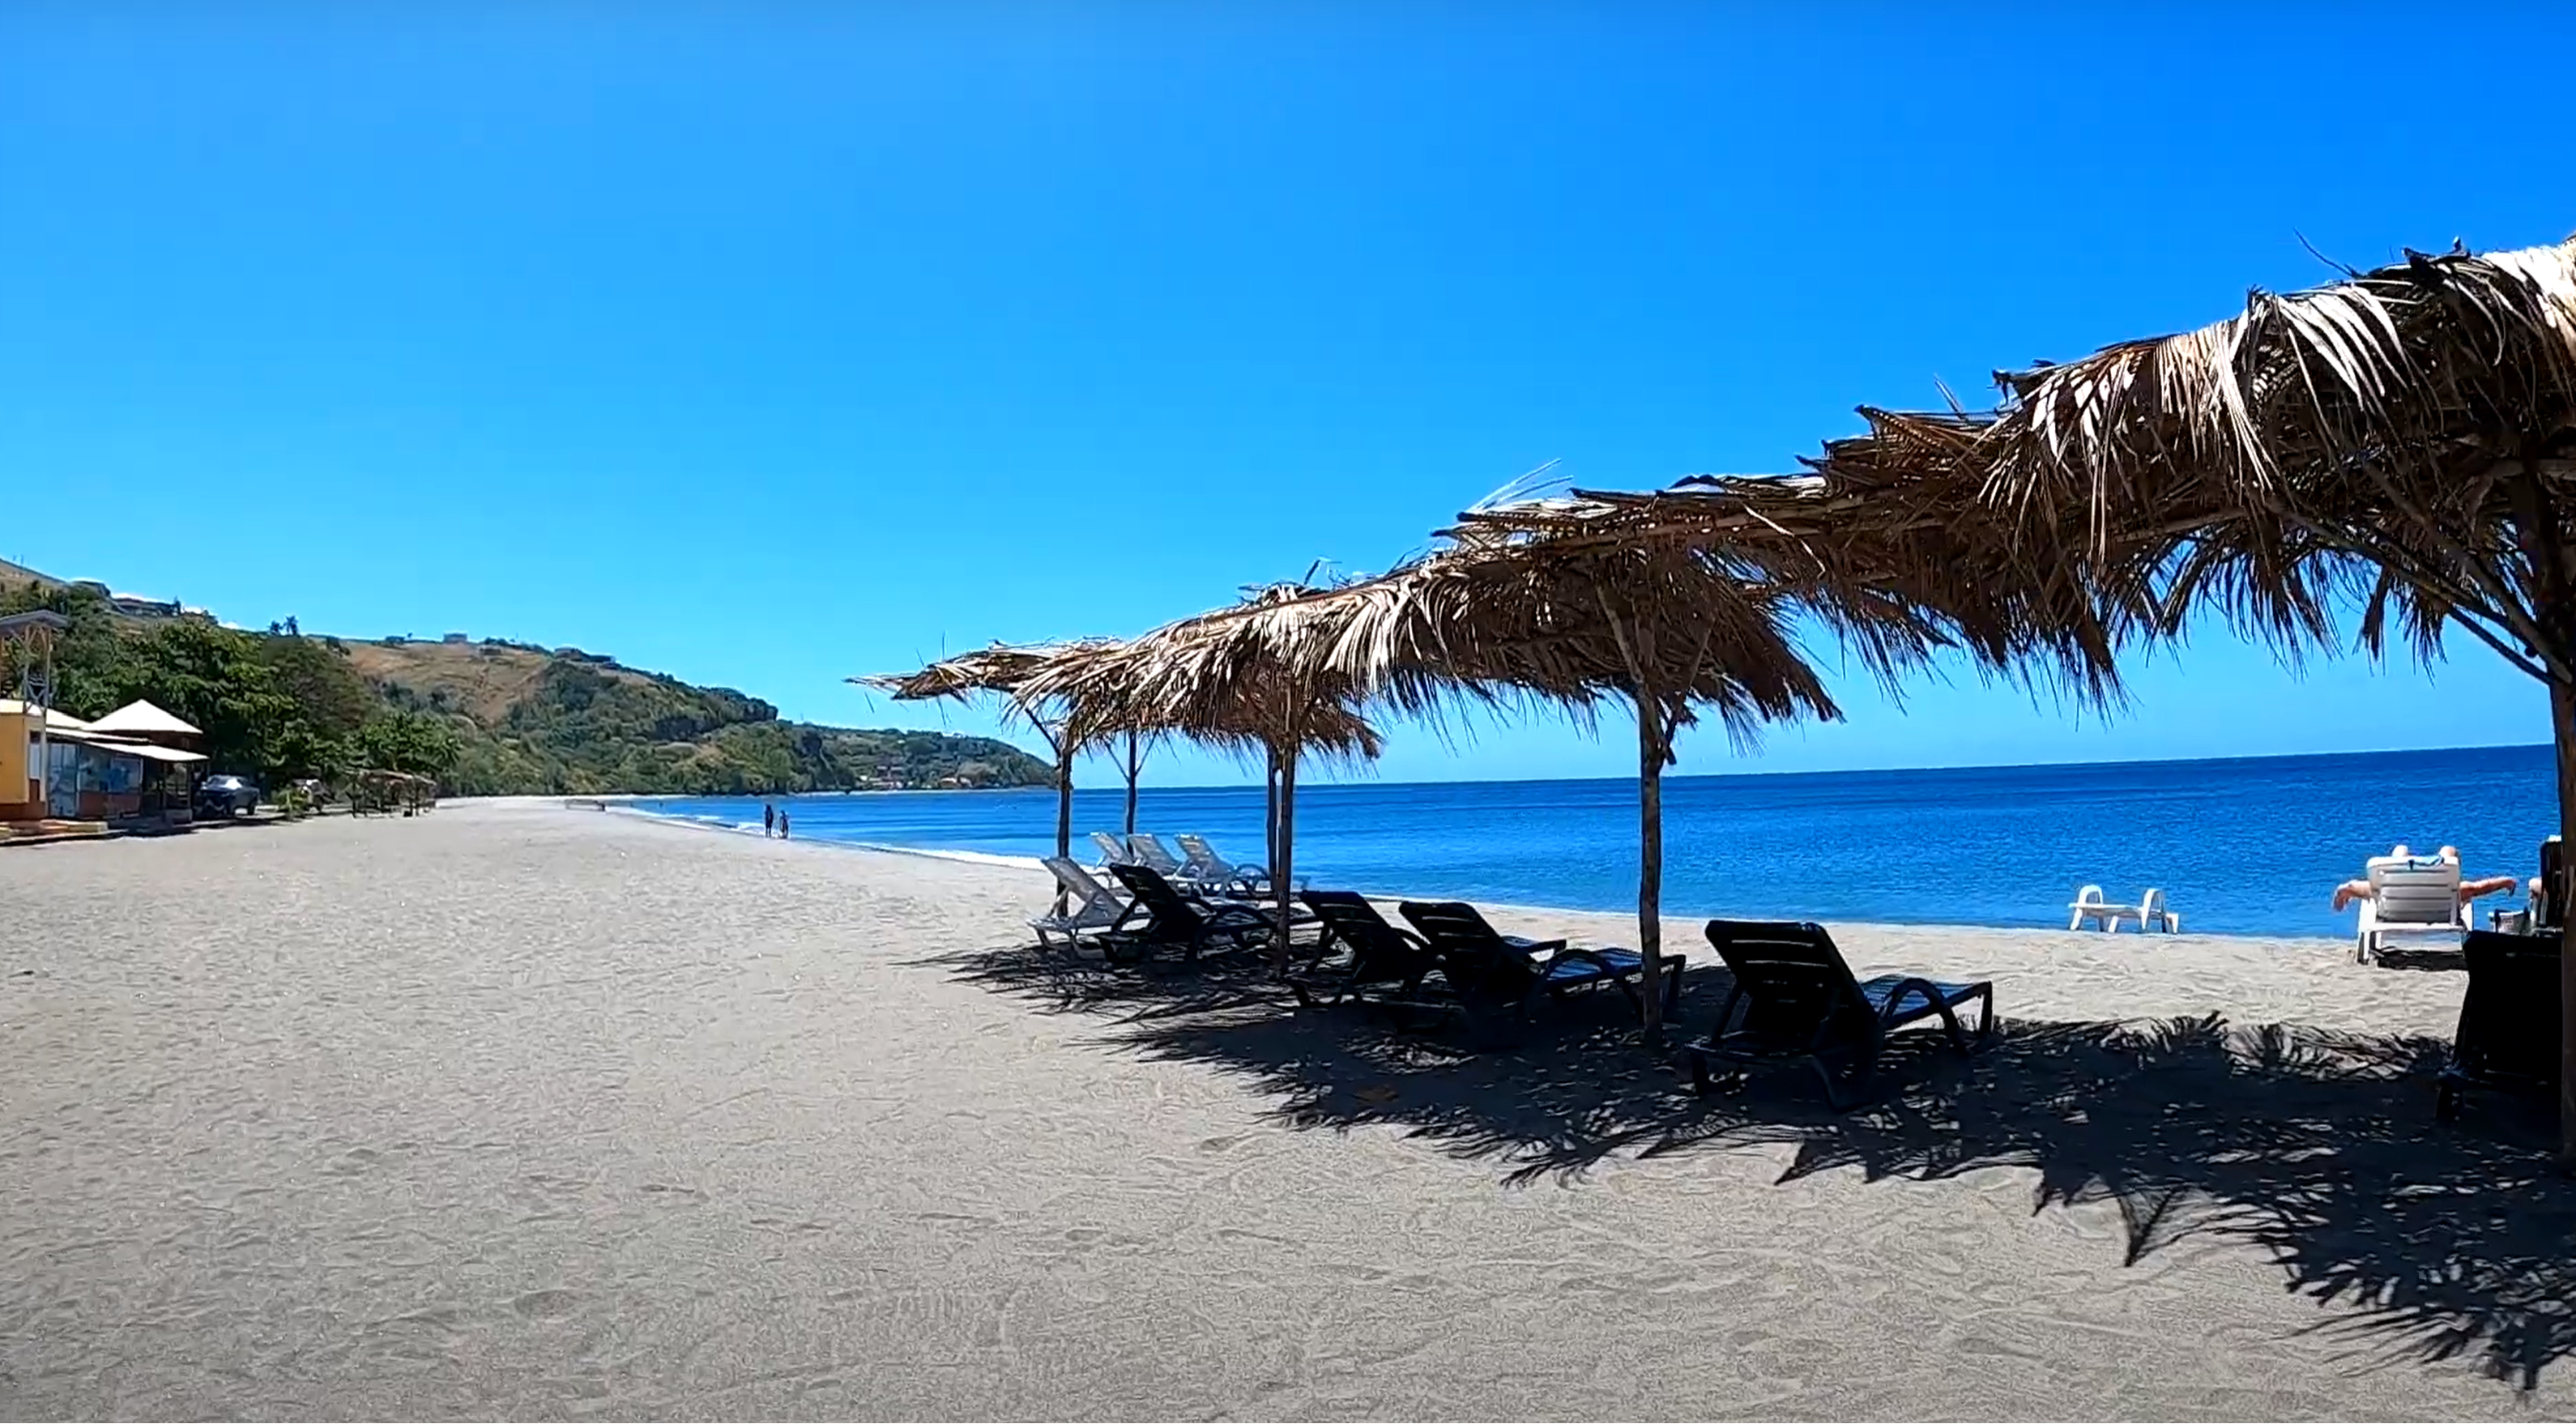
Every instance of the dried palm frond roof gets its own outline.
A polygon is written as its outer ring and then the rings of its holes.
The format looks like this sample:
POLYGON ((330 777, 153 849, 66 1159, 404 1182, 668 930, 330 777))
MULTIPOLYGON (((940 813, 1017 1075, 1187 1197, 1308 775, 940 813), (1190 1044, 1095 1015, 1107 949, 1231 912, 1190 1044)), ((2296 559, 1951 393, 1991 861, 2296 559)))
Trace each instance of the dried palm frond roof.
MULTIPOLYGON (((1097 745, 1129 733, 1148 739, 1178 733, 1229 751, 1244 752, 1267 744, 1266 732, 1275 716, 1256 701, 1240 700, 1204 716, 1157 715, 1144 704, 1079 703, 1068 695, 1064 678, 1122 654, 1129 645, 1113 639, 1091 639, 1056 644, 991 646, 940 660, 913 672, 850 678, 852 683, 888 693, 900 700, 961 699, 981 693, 998 694, 1052 741, 1061 737, 1073 749, 1097 745)), ((1350 763, 1374 760, 1382 751, 1381 735, 1355 710, 1343 705, 1309 709, 1301 739, 1308 752, 1350 763)))
POLYGON ((2105 601, 2068 561, 2047 550, 2027 558, 2003 528, 1926 482, 1871 480, 1839 470, 1798 476, 1693 476, 1666 490, 1647 492, 1579 490, 1563 497, 1468 511, 1461 529, 1526 539, 1528 557, 1563 560, 1597 557, 1598 549, 1657 549, 1706 564, 1715 575, 1797 608, 1821 620, 1885 682, 1944 647, 1961 647, 1986 668, 2039 672, 2102 703, 2117 699, 2116 647, 2148 610, 2105 601))
POLYGON ((999 643, 933 661, 914 672, 860 676, 846 679, 853 684, 888 693, 899 700, 958 699, 981 693, 1011 694, 1051 660, 1074 653, 1107 645, 1107 639, 1088 642, 1017 645, 999 643))
POLYGON ((1011 714, 1046 739, 1059 758, 1082 743, 1066 740, 1064 709, 1048 707, 1044 698, 1023 693, 1029 680, 1053 661, 1107 645, 1096 641, 1021 645, 997 643, 930 662, 913 672, 856 676, 845 679, 851 684, 889 694, 897 700, 964 700, 987 694, 998 697, 1011 714))
POLYGON ((2251 294, 2242 314, 2182 334, 2114 345, 2080 361, 1997 375, 2007 402, 1995 413, 1866 411, 1870 434, 1829 444, 1819 465, 1831 478, 1920 482, 1974 508, 2027 557, 2066 543, 2101 587, 2158 583, 2168 627, 2196 602, 2213 599, 2263 630, 2294 640, 2323 637, 2338 593, 2365 594, 2364 639, 2377 647, 2394 603, 2419 651, 2431 651, 2452 614, 2509 626, 2519 593, 2477 566, 2509 551, 2478 545, 2517 521, 2549 517, 2576 487, 2576 237, 2560 244, 2504 252, 2423 254, 2307 292, 2251 294))
POLYGON ((1386 574, 1336 586, 1275 585, 1239 605, 1170 624, 1119 649, 1052 668, 1034 684, 1067 697, 1088 721, 1147 717, 1188 726, 1226 717, 1261 726, 1274 742, 1297 743, 1319 710, 1381 703, 1425 713, 1460 691, 1487 700, 1529 698, 1580 708, 1609 693, 1649 688, 1673 720, 1687 720, 1691 706, 1714 709, 1739 738, 1766 720, 1839 714, 1772 603, 1697 563, 1662 558, 1653 550, 1613 550, 1584 568, 1530 558, 1519 541, 1465 535, 1386 574))

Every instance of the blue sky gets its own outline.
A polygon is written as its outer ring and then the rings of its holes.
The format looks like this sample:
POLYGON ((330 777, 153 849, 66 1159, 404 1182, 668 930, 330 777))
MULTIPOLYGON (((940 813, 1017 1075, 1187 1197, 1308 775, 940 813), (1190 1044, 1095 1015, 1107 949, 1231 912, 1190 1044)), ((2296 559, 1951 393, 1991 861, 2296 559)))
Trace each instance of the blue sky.
MULTIPOLYGON (((1773 471, 1856 425, 1852 407, 1986 399, 1989 372, 2224 316, 2248 286, 2305 286, 2328 275, 2304 246, 2364 266, 2411 246, 2540 244, 2576 228, 2576 144, 2492 79, 2493 42, 2561 54, 2576 38, 2569 10, 2338 8, 1468 6, 83 6, 20 3, 0 20, 0 558, 353 637, 461 631, 577 645, 762 696, 815 721, 990 728, 989 716, 885 704, 840 681, 986 641, 1136 632, 1326 561, 1361 572, 1399 560, 1458 509, 1550 458, 1584 485, 1651 487, 1692 471, 1773 471)), ((1913 686, 1901 710, 1847 677, 1847 723, 1775 732, 1749 761, 1712 736, 1684 743, 1683 772, 2187 756, 2546 741, 2545 698, 2472 644, 2434 675, 2339 661, 2294 675, 2214 630, 2140 668, 2135 709, 2108 724, 1973 681, 1913 686)), ((1381 776, 1629 775, 1628 739, 1521 724, 1477 727, 1462 744, 1399 728, 1381 776)), ((1156 781, 1233 779, 1231 763, 1175 752, 1156 781)))

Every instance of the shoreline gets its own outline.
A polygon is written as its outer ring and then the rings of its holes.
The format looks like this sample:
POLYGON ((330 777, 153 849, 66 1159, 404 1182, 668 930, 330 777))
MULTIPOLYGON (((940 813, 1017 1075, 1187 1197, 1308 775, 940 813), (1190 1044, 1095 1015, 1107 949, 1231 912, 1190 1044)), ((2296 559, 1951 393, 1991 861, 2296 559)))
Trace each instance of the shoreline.
MULTIPOLYGON (((1944 932, 2038 936, 2079 934, 2108 941, 2176 942, 2207 941, 2330 946, 2349 952, 2350 937, 2195 931, 2152 934, 2129 928, 2110 934, 2031 925, 1996 925, 1956 921, 1865 919, 1827 919, 1827 927, 1886 932, 1944 932)), ((797 838, 792 843, 825 847, 840 851, 907 857, 947 863, 1044 873, 1040 859, 966 850, 914 847, 813 836, 797 838)), ((1559 919, 1570 917, 1622 921, 1629 927, 1626 940, 1596 938, 1595 943, 1634 947, 1636 920, 1634 914, 1585 907, 1540 905, 1507 900, 1476 899, 1478 908, 1528 918, 1559 919)), ((641 809, 632 805, 603 805, 602 812, 684 830, 761 837, 757 825, 641 809)), ((1666 953, 1683 952, 1702 959, 1708 954, 1697 927, 1713 916, 1668 908, 1664 916, 1668 936, 1676 923, 1688 927, 1688 946, 1666 945, 1666 953)), ((1389 901, 1404 898, 1404 891, 1366 890, 1370 899, 1389 901)), ((525 798, 532 802, 550 802, 557 798, 525 798)), ((1081 846, 1075 846, 1076 859, 1084 859, 1081 846)))

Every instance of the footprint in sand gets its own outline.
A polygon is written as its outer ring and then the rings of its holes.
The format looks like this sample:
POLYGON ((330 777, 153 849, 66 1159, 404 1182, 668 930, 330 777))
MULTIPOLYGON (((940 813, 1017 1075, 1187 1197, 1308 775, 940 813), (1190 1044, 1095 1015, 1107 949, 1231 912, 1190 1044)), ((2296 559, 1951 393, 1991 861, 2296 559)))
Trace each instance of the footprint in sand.
POLYGON ((512 1301, 512 1308, 522 1316, 530 1319, 547 1320, 561 1319, 571 1314, 578 1302, 577 1294, 569 1290, 549 1289, 524 1293, 512 1301))

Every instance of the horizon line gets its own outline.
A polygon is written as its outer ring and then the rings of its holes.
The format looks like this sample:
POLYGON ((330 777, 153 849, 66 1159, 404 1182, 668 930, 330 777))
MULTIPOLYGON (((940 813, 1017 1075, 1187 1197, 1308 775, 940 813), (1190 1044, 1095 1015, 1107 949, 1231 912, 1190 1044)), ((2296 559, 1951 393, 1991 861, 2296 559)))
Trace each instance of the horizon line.
MULTIPOLYGON (((2121 766, 2182 766, 2224 763, 2290 761, 2364 757, 2434 755, 2457 752, 2516 750, 2552 751, 2551 742, 2510 742, 2431 747, 2384 747, 2352 750, 2219 756, 2185 756, 2006 763, 1979 763, 1944 766, 1886 766, 1821 769, 1667 773, 1661 781, 1903 774, 1932 775, 1955 772, 2012 771, 2121 766)), ((1385 786, 1589 782, 1633 783, 1637 777, 1631 776, 1565 776, 1465 777, 1446 780, 1374 781, 1385 786)), ((1229 783, 1141 784, 1141 790, 1225 790, 1245 788, 1249 782, 1229 783)), ((1367 782, 1373 779, 1341 777, 1301 785, 1346 785, 1367 782)), ((1051 786, 988 788, 997 791, 1052 790, 1051 786)), ((1123 783, 1112 782, 1111 789, 1123 789, 1123 783)))

